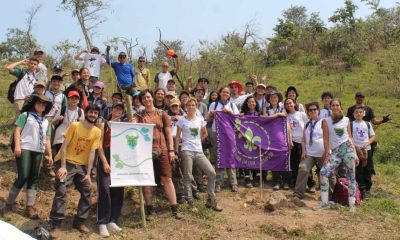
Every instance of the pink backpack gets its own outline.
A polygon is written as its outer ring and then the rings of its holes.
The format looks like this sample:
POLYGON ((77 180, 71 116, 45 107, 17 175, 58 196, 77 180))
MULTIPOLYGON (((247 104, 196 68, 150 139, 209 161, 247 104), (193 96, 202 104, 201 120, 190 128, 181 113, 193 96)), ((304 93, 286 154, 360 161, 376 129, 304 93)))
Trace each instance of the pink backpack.
MULTIPOLYGON (((348 182, 347 178, 338 178, 334 190, 332 194, 332 201, 334 201, 336 203, 340 203, 341 205, 348 206, 348 195, 349 197, 348 190, 348 182)), ((361 194, 357 183, 356 185, 355 204, 358 205, 361 203, 361 194)))

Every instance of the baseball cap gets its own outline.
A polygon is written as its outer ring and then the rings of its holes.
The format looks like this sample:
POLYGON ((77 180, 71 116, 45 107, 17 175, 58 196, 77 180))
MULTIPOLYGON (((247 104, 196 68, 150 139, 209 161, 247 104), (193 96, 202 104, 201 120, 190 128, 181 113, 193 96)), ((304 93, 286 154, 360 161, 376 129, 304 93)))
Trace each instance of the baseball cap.
POLYGON ((97 81, 94 85, 94 87, 98 87, 99 88, 104 89, 105 85, 102 81, 97 81))
POLYGON ((180 101, 178 100, 180 99, 174 98, 171 102, 170 106, 177 105, 181 105, 180 101))
POLYGON ((97 47, 92 47, 91 50, 91 52, 95 52, 100 53, 99 48, 97 47))
POLYGON ((124 52, 120 52, 118 56, 120 57, 121 56, 126 56, 128 55, 124 52))
POLYGON ((120 108, 124 109, 124 103, 122 102, 116 102, 118 103, 114 103, 112 106, 112 108, 118 107, 122 107, 120 108))
POLYGON ((68 94, 68 98, 74 96, 78 97, 79 99, 80 97, 80 96, 78 92, 79 91, 73 90, 71 91, 69 91, 68 94))
POLYGON ((62 65, 58 63, 54 66, 53 70, 56 72, 57 71, 62 71, 63 69, 62 65))
POLYGON ((42 50, 38 49, 40 50, 35 50, 34 53, 34 55, 40 54, 44 54, 43 50, 42 50))
POLYGON ((73 69, 71 72, 71 74, 78 73, 81 71, 78 69, 73 69))
POLYGON ((167 82, 167 83, 172 81, 173 82, 175 83, 175 80, 173 79, 169 79, 167 82))
POLYGON ((46 88, 46 85, 44 81, 36 81, 34 85, 34 87, 40 86, 44 86, 42 87, 46 88))
POLYGON ((53 75, 50 80, 51 81, 63 81, 63 78, 59 75, 53 75))
POLYGON ((357 92, 355 95, 355 97, 359 97, 363 98, 366 96, 361 92, 357 92))
POLYGON ((265 89, 266 89, 266 85, 261 83, 259 84, 257 84, 256 88, 261 87, 265 89))
POLYGON ((165 96, 166 97, 171 96, 175 98, 176 96, 175 92, 173 91, 168 91, 165 96))

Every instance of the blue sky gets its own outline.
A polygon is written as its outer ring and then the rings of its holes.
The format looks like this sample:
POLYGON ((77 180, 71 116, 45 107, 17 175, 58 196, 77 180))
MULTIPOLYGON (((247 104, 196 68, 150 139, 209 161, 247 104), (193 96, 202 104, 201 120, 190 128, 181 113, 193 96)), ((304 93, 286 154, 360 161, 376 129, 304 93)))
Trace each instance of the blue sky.
MULTIPOLYGON (((318 11, 325 23, 337 8, 345 6, 343 0, 255 0, 198 0, 194 1, 176 0, 163 1, 151 0, 140 1, 120 0, 109 0, 110 8, 102 13, 109 19, 97 29, 97 34, 94 38, 94 43, 102 49, 104 48, 103 42, 112 37, 118 36, 138 38, 140 44, 148 49, 152 49, 158 39, 158 31, 156 27, 162 28, 163 39, 172 40, 179 39, 184 41, 186 48, 197 47, 199 40, 217 41, 223 34, 234 30, 242 32, 246 22, 253 20, 257 25, 257 31, 260 37, 270 37, 273 33, 273 28, 276 24, 283 11, 291 6, 305 6, 309 13, 318 11)), ((61 0, 20 0, 16 1, 3 1, 2 6, 2 12, 0 16, 0 41, 4 41, 7 28, 24 28, 25 11, 37 3, 42 3, 43 5, 34 22, 33 34, 44 50, 49 51, 60 41, 67 39, 74 41, 81 39, 82 46, 85 46, 82 34, 76 19, 72 17, 70 13, 62 11, 57 6, 61 0)), ((356 15, 363 18, 372 12, 359 0, 353 0, 359 7, 356 15)), ((394 0, 381 0, 381 6, 386 7, 391 7, 396 5, 394 0)))

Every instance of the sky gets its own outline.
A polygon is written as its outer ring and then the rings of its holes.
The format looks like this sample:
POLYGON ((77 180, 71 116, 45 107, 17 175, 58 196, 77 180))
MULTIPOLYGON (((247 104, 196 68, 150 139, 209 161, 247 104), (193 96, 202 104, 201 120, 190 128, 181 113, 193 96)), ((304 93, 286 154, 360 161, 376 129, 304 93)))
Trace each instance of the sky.
MULTIPOLYGON (((162 30, 163 39, 170 40, 182 40, 186 49, 199 47, 199 40, 218 41, 222 35, 232 31, 243 32, 245 24, 250 21, 255 23, 258 35, 262 38, 271 37, 278 18, 282 16, 282 12, 292 6, 305 6, 308 13, 319 12, 322 20, 329 26, 328 19, 336 9, 344 6, 344 0, 213 0, 171 0, 167 1, 147 0, 142 1, 132 0, 105 0, 111 7, 101 13, 108 19, 96 30, 97 34, 93 38, 93 43, 101 49, 105 48, 104 42, 113 37, 137 38, 140 45, 150 50, 154 48, 158 39, 158 32, 157 27, 162 30)), ((34 21, 32 34, 38 41, 43 50, 50 52, 58 42, 67 39, 74 42, 79 40, 82 46, 85 46, 83 35, 76 19, 72 17, 71 13, 61 10, 58 6, 61 0, 20 0, 16 1, 3 1, 0 16, 0 42, 5 41, 8 28, 25 28, 26 11, 31 7, 37 4, 43 4, 34 21)), ((359 0, 354 0, 355 4, 359 6, 356 15, 362 18, 370 14, 371 10, 359 0)), ((396 0, 381 0, 381 7, 392 7, 396 5, 396 0)))

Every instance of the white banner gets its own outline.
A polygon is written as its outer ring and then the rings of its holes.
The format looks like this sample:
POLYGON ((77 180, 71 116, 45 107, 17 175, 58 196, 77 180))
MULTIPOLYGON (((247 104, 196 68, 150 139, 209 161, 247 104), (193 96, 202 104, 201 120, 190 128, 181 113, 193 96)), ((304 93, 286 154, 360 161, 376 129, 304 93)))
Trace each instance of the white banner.
POLYGON ((153 166, 152 153, 153 131, 154 124, 141 124, 133 123, 111 122, 111 149, 110 153, 111 179, 111 187, 124 186, 156 186, 155 182, 153 166))

